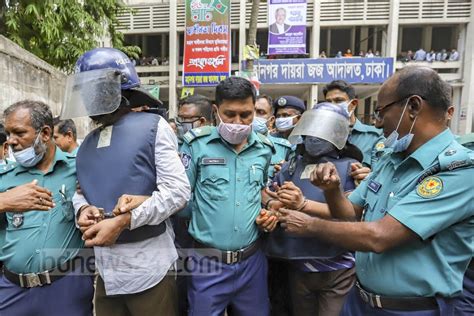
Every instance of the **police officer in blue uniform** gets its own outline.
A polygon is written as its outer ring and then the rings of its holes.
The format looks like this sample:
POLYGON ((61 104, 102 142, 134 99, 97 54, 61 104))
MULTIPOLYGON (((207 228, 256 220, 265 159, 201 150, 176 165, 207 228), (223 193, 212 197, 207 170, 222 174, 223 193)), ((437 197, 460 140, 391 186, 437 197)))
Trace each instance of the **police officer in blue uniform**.
POLYGON ((74 222, 74 211, 71 200, 76 188, 76 167, 75 158, 63 152, 56 147, 53 140, 53 118, 50 108, 42 102, 25 100, 18 102, 8 107, 4 112, 6 133, 9 137, 7 141, 17 162, 0 167, 0 235, 0 259, 4 264, 0 280, 0 315, 92 315, 93 281, 93 271, 82 270, 80 252, 84 245, 81 235, 74 222))
POLYGON ((459 145, 448 128, 446 111, 451 104, 451 88, 433 69, 425 67, 406 67, 395 74, 383 84, 378 96, 378 105, 375 113, 377 126, 382 128, 386 137, 385 152, 376 165, 372 173, 350 195, 348 200, 340 191, 340 179, 337 169, 330 163, 319 165, 311 175, 311 182, 323 190, 327 204, 319 203, 308 204, 305 211, 321 215, 330 214, 340 220, 336 222, 311 217, 301 212, 282 210, 281 223, 288 232, 309 236, 317 236, 340 246, 356 251, 356 272, 358 281, 346 301, 341 315, 451 315, 455 312, 453 302, 462 294, 462 280, 473 253, 474 198, 472 194, 474 186, 473 152, 459 145))
POLYGON ((195 266, 189 282, 188 293, 190 307, 189 315, 222 315, 228 305, 235 315, 269 315, 267 283, 267 267, 266 258, 260 248, 259 231, 256 220, 261 211, 261 192, 267 181, 267 172, 273 152, 273 145, 265 136, 253 132, 251 124, 253 120, 255 109, 255 90, 251 82, 243 78, 231 77, 221 82, 216 88, 216 96, 215 115, 219 121, 218 127, 205 127, 194 129, 186 134, 181 149, 181 157, 192 187, 191 216, 189 232, 195 241, 192 256, 195 266))
MULTIPOLYGON (((276 180, 281 189, 276 193, 282 198, 278 201, 293 209, 303 209, 308 200, 326 202, 322 190, 316 188, 311 184, 309 176, 319 162, 332 162, 340 173, 343 192, 351 192, 355 187, 354 181, 350 176, 352 163, 362 160, 362 153, 353 145, 347 142, 349 131, 349 116, 342 108, 331 103, 322 103, 317 105, 311 110, 305 112, 290 136, 290 141, 301 142, 297 148, 297 155, 282 166, 282 171, 276 175, 276 180), (297 201, 289 201, 290 196, 301 195, 297 201)), ((352 287, 355 281, 354 259, 352 253, 339 247, 327 243, 316 238, 309 238, 290 236, 281 229, 277 229, 269 235, 266 247, 266 254, 272 257, 289 260, 290 288, 293 315, 339 315, 346 295, 352 287)))
POLYGON ((99 273, 95 298, 95 310, 98 315, 115 315, 124 313, 134 315, 147 314, 176 315, 177 302, 175 278, 171 275, 167 275, 177 259, 177 253, 173 242, 174 235, 169 217, 185 205, 190 195, 189 183, 178 155, 176 137, 167 122, 158 114, 131 110, 137 107, 154 107, 162 103, 140 88, 139 78, 129 58, 121 51, 111 48, 97 48, 83 54, 76 63, 76 73, 68 78, 65 105, 60 116, 64 119, 87 115, 100 125, 88 134, 81 145, 77 155, 77 172, 82 194, 75 194, 74 202, 77 213, 77 222, 87 246, 93 246, 99 273), (122 211, 122 205, 134 200, 138 201, 132 209, 122 211))
MULTIPOLYGON (((455 303, 455 307, 456 315, 474 315, 474 260, 471 259, 469 266, 464 276, 463 287, 463 294, 461 298, 455 303)), ((462 136, 457 139, 460 144, 469 149, 474 151, 474 133, 470 133, 462 136)))
POLYGON ((269 178, 273 178, 275 170, 275 166, 287 161, 293 151, 290 142, 284 138, 272 136, 268 130, 272 128, 275 121, 274 110, 272 99, 266 95, 259 95, 256 99, 254 120, 252 123, 252 127, 255 132, 263 134, 273 143, 275 150, 275 154, 272 156, 271 163, 268 173, 269 178))
POLYGON ((300 99, 296 97, 292 96, 281 96, 274 100, 275 116, 275 125, 276 133, 272 133, 272 136, 288 139, 291 132, 298 122, 301 116, 306 109, 304 102, 300 99))
POLYGON ((357 146, 362 152, 364 156, 363 164, 370 167, 372 164, 372 160, 378 156, 377 153, 383 150, 383 138, 381 139, 382 130, 370 125, 364 124, 356 117, 355 112, 358 102, 354 87, 342 80, 335 80, 328 84, 323 89, 323 93, 326 101, 337 104, 343 108, 347 112, 350 117, 351 131, 349 139, 351 143, 357 146))

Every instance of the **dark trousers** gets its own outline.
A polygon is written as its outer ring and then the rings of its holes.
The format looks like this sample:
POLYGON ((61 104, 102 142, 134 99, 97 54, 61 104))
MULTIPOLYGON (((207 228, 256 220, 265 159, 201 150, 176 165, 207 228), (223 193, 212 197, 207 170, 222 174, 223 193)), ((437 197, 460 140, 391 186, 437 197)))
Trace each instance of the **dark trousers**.
POLYGON ((228 306, 232 306, 232 315, 240 316, 253 315, 265 316, 269 314, 269 304, 267 286, 267 262, 263 252, 259 250, 254 254, 241 262, 229 265, 201 255, 195 251, 192 255, 195 261, 196 265, 193 269, 193 273, 189 278, 188 296, 190 308, 189 313, 190 316, 218 316, 223 315, 225 310, 228 306))
POLYGON ((337 316, 339 315, 347 295, 355 283, 355 268, 350 269, 346 269, 328 272, 304 272, 291 267, 289 276, 293 315, 302 316, 308 315, 317 316, 337 316))
POLYGON ((156 316, 168 315, 172 316, 177 315, 177 297, 176 284, 174 276, 167 276, 159 283, 153 287, 142 292, 138 293, 121 295, 107 296, 105 290, 103 279, 99 275, 97 279, 95 301, 94 299, 96 316, 127 316, 158 315, 156 316))
POLYGON ((93 282, 93 276, 67 275, 49 285, 45 285, 41 287, 36 287, 28 289, 22 288, 11 282, 1 273, 0 282, 0 315, 25 316, 60 316, 64 315, 73 316, 92 316, 93 308, 92 303, 94 291, 93 282))
POLYGON ((287 260, 281 260, 270 258, 268 260, 268 281, 271 315, 274 316, 287 316, 292 315, 291 300, 290 296, 289 281, 289 273, 288 271, 290 264, 287 260))
POLYGON ((354 287, 349 294, 346 300, 341 313, 340 316, 364 316, 368 315, 375 316, 450 316, 454 315, 454 305, 452 299, 437 298, 438 309, 432 310, 410 311, 402 311, 383 309, 375 307, 372 307, 361 299, 356 288, 354 287))
POLYGON ((463 284, 463 295, 455 301, 455 316, 461 316, 474 315, 474 269, 469 267, 465 274, 463 284))

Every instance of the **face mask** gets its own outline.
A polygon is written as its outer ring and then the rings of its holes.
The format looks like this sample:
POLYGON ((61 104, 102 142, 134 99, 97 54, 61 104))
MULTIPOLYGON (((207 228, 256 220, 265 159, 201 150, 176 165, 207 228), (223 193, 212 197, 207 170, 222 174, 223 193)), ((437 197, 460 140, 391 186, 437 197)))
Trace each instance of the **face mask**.
POLYGON ((325 140, 316 137, 309 136, 305 137, 304 142, 305 149, 308 154, 313 157, 319 157, 329 153, 335 150, 335 146, 331 143, 325 140))
POLYGON ((252 131, 252 126, 250 125, 239 124, 225 123, 223 121, 220 117, 219 113, 217 111, 217 115, 220 121, 217 129, 220 135, 223 139, 231 144, 236 145, 243 143, 248 137, 252 131))
POLYGON ((297 117, 297 115, 289 117, 287 117, 277 118, 275 123, 276 127, 279 131, 287 131, 294 127, 296 125, 294 124, 293 123, 293 119, 297 117))
POLYGON ((343 108, 350 118, 351 117, 353 113, 354 112, 349 110, 350 103, 351 105, 352 100, 348 101, 346 101, 336 104, 339 106, 343 108))
POLYGON ((398 123, 395 131, 394 131, 388 136, 384 142, 384 146, 387 148, 392 148, 395 153, 406 151, 411 143, 412 140, 414 136, 415 135, 411 133, 413 128, 416 121, 416 117, 411 126, 410 130, 408 134, 399 139, 398 138, 399 136, 398 129, 400 125, 407 107, 409 100, 407 100, 407 102, 402 113, 398 123))
POLYGON ((183 139, 183 136, 189 131, 197 127, 193 124, 199 120, 197 120, 193 122, 177 122, 175 123, 177 127, 177 135, 178 139, 183 139))
POLYGON ((46 146, 41 142, 39 137, 41 132, 40 131, 33 145, 29 147, 17 152, 13 152, 13 155, 16 161, 22 166, 27 168, 32 167, 38 164, 43 158, 46 151, 46 146))
POLYGON ((268 119, 266 119, 259 117, 255 116, 253 121, 252 123, 252 127, 255 132, 260 133, 265 135, 268 131, 268 129, 267 125, 268 119))

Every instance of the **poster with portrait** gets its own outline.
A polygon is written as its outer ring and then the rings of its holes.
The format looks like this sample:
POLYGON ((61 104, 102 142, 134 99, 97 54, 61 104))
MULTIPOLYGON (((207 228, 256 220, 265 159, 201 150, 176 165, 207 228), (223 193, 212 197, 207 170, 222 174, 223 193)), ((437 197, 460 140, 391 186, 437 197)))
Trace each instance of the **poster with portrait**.
POLYGON ((306 54, 306 22, 307 0, 268 0, 268 28, 269 32, 268 37, 268 55, 293 54, 306 54))

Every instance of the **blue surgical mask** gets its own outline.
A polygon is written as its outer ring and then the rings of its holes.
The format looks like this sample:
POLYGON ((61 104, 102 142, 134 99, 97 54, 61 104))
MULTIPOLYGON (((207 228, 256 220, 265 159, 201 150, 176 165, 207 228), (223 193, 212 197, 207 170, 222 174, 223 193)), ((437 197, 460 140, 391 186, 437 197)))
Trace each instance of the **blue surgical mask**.
POLYGON ((261 117, 254 116, 254 119, 252 123, 252 127, 254 132, 260 133, 265 135, 268 131, 268 127, 267 125, 268 119, 265 119, 261 117))
POLYGON ((337 105, 343 108, 348 115, 350 117, 351 117, 353 113, 354 112, 349 110, 349 106, 352 101, 353 100, 348 100, 350 101, 346 101, 338 103, 337 104, 337 105))
POLYGON ((409 100, 408 98, 405 106, 398 123, 395 131, 394 131, 388 136, 384 142, 385 148, 392 148, 393 152, 397 153, 402 152, 407 150, 412 141, 414 134, 411 133, 413 128, 416 121, 416 116, 408 134, 399 139, 398 138, 399 136, 398 129, 400 125, 407 107, 409 100))
POLYGON ((41 161, 45 154, 46 150, 46 146, 41 142, 40 138, 41 130, 37 136, 33 145, 29 147, 17 152, 13 152, 13 155, 16 161, 22 166, 27 168, 35 166, 41 161))
POLYGON ((277 118, 275 124, 275 125, 278 131, 287 131, 291 129, 296 125, 294 124, 293 123, 293 119, 297 117, 297 115, 294 115, 296 116, 277 118))
POLYGON ((306 136, 304 140, 305 151, 311 156, 314 157, 318 157, 323 156, 335 150, 335 146, 331 143, 325 140, 315 137, 310 136, 306 136))

